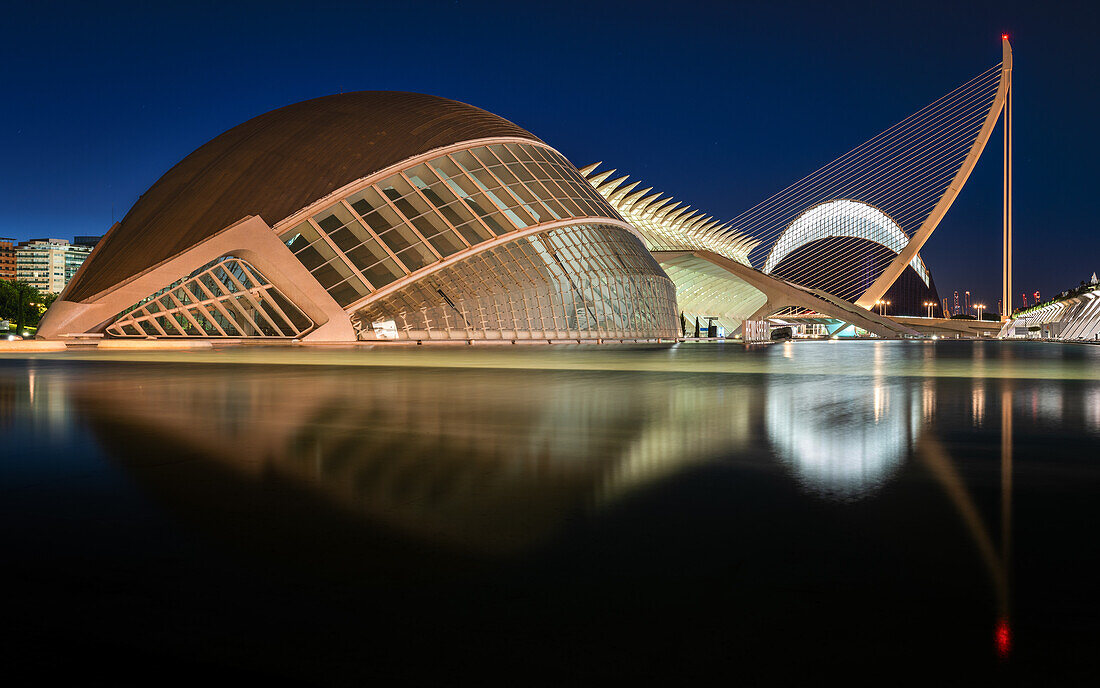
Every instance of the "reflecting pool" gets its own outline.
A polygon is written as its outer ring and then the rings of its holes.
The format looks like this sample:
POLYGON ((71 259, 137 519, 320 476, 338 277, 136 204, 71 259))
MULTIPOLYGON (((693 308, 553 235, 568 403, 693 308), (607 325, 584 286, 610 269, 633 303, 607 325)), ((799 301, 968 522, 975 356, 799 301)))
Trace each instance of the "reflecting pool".
POLYGON ((322 684, 350 684, 385 676, 409 683, 503 676, 518 684, 641 678, 782 680, 838 673, 897 682, 923 674, 995 680, 1084 677, 1098 634, 1096 523, 1100 522, 1100 347, 1029 342, 802 342, 747 349, 730 343, 670 347, 232 348, 183 352, 0 354, 0 472, 6 653, 14 663, 94 677, 199 680, 212 676, 322 684))

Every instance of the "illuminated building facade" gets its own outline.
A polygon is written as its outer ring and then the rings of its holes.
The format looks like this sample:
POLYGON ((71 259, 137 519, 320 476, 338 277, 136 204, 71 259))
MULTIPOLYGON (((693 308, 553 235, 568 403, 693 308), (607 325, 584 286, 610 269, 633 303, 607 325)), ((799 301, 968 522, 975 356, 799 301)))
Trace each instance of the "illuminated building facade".
POLYGON ((0 238, 0 280, 7 281, 11 281, 16 279, 16 263, 15 240, 6 238, 0 238))
POLYGON ((432 340, 648 340, 677 336, 678 322, 673 285, 641 241, 638 231, 621 217, 561 154, 519 126, 475 107, 436 97, 409 93, 363 92, 317 98, 259 116, 210 141, 167 172, 99 243, 93 255, 43 321, 40 333, 47 337, 102 333, 110 337, 260 337, 331 341, 389 339, 432 340))
POLYGON ((91 252, 91 247, 72 244, 62 239, 36 239, 20 243, 15 250, 16 279, 27 283, 41 291, 54 294, 60 294, 78 271, 91 252))

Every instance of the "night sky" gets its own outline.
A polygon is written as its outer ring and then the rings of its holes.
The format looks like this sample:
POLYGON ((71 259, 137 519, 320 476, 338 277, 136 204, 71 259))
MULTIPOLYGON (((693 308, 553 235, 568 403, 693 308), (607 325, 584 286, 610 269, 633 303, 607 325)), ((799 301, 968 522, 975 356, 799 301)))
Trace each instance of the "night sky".
MULTIPOLYGON (((580 166, 599 160, 719 218, 730 218, 920 108, 1000 60, 1000 32, 1010 32, 1015 52, 1016 295, 1041 290, 1044 299, 1100 270, 1095 220, 1098 94, 1094 69, 1100 13, 1092 3, 921 3, 902 8, 894 3, 478 2, 268 3, 25 3, 5 8, 0 75, 0 237, 64 237, 105 232, 161 174, 201 144, 248 118, 296 101, 347 90, 406 90, 440 95, 477 105, 526 127, 580 166)), ((943 297, 965 289, 994 307, 1000 294, 1001 154, 999 129, 957 202, 922 252, 943 297)))

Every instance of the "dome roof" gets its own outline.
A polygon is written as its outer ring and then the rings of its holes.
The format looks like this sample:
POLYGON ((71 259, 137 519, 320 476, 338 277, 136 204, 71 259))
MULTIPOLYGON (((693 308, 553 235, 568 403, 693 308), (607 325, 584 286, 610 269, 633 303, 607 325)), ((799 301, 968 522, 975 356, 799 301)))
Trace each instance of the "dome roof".
POLYGON ((402 92, 366 91, 320 97, 262 114, 221 134, 177 163, 140 197, 118 226, 103 239, 94 256, 68 287, 66 301, 84 300, 192 246, 246 216, 258 215, 271 225, 345 185, 408 158, 448 145, 487 137, 516 137, 541 141, 513 123, 474 106, 435 96, 402 92))

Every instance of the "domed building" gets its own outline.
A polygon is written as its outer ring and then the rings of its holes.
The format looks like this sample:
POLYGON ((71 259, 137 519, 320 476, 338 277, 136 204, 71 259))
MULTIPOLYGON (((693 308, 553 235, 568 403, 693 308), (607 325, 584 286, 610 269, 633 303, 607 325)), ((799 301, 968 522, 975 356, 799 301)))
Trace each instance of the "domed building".
POLYGON ((541 340, 656 339, 678 335, 675 286, 648 251, 639 234, 562 154, 519 126, 473 106, 433 96, 395 92, 359 92, 317 98, 260 115, 212 139, 165 173, 106 235, 42 321, 38 336, 47 338, 96 334, 120 338, 273 338, 330 341, 389 339, 420 340, 541 340))
MULTIPOLYGON (((843 299, 854 302, 869 289, 875 280, 909 243, 909 238, 894 219, 872 204, 849 199, 839 199, 817 204, 803 211, 786 227, 770 250, 762 271, 811 289, 818 289, 843 299)), ((939 303, 939 297, 932 277, 922 258, 917 253, 881 299, 890 304, 889 312, 896 315, 921 316, 927 312, 926 302, 939 303)))

